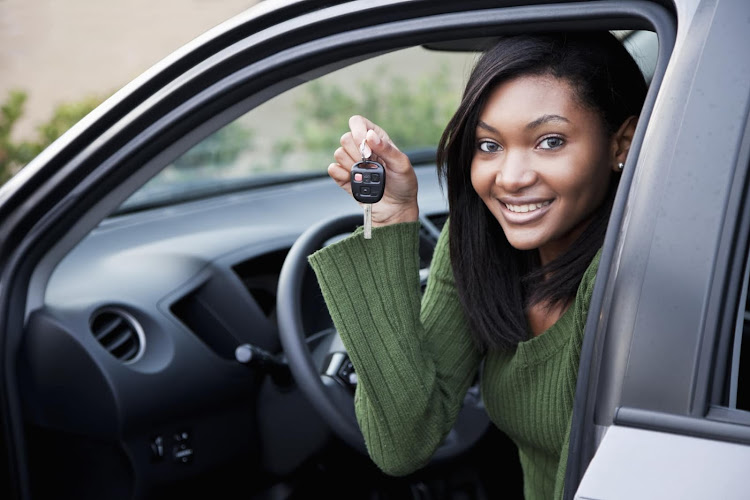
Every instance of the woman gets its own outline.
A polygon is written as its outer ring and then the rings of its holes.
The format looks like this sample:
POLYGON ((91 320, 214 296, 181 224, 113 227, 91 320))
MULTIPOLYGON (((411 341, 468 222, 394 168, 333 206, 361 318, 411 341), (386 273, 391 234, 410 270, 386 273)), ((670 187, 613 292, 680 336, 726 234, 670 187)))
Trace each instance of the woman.
POLYGON ((405 475, 426 464, 454 423, 467 390, 483 362, 481 388, 490 419, 517 444, 524 475, 524 492, 528 500, 562 497, 573 402, 583 333, 601 246, 620 171, 624 165, 647 87, 637 66, 619 42, 609 33, 505 36, 479 59, 469 78, 461 103, 446 129, 438 147, 439 173, 448 190, 449 220, 437 244, 424 297, 419 297, 417 180, 409 162, 383 130, 363 117, 353 116, 328 173, 343 188, 350 191, 349 170, 360 157, 359 145, 362 139, 387 170, 387 187, 382 200, 373 207, 373 239, 364 240, 360 232, 309 257, 331 313, 358 374, 355 410, 372 459, 388 474, 405 475))

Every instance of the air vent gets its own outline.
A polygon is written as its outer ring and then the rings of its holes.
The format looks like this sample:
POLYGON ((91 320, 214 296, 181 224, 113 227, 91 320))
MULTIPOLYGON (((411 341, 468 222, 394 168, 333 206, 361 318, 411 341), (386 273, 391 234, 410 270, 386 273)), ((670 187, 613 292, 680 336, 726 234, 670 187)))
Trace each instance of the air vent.
POLYGON ((140 357, 144 349, 145 339, 142 329, 137 321, 129 314, 121 309, 113 308, 108 308, 99 311, 91 317, 90 326, 93 335, 104 348, 117 359, 125 363, 133 362, 140 357))

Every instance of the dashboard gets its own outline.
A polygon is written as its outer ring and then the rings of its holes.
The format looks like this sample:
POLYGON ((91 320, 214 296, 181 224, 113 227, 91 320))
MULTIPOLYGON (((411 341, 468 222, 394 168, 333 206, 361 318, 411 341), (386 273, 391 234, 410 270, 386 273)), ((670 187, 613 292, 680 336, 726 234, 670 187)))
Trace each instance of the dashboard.
MULTIPOLYGON (((293 384, 274 383, 262 366, 237 362, 235 348, 246 343, 284 362, 275 317, 277 279, 287 251, 304 230, 322 219, 359 212, 357 204, 327 177, 271 186, 106 218, 61 261, 49 279, 44 307, 30 314, 23 350, 24 394, 32 445, 44 446, 44 453, 31 453, 44 462, 33 470, 53 470, 68 477, 101 469, 124 486, 122 490, 142 497, 178 480, 233 464, 245 471, 259 470, 276 475, 286 475, 322 446, 329 437, 329 429, 293 384), (93 464, 88 458, 93 447, 98 458, 93 464)), ((447 206, 436 179, 435 165, 417 167, 421 214, 434 224, 433 233, 445 221, 447 206)), ((310 336, 333 326, 311 271, 303 289, 303 323, 310 336)), ((429 253, 424 253, 423 266, 429 265, 429 253)))

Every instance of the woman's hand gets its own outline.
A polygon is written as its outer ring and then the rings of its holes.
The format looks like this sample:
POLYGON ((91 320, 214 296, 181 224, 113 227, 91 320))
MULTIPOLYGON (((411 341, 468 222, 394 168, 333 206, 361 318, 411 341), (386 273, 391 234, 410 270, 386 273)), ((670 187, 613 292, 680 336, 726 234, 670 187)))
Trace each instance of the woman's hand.
POLYGON ((402 222, 410 222, 418 220, 417 188, 417 178, 408 157, 395 146, 385 131, 362 116, 355 115, 350 118, 349 123, 350 131, 343 135, 340 140, 341 146, 334 153, 335 163, 329 164, 328 173, 341 187, 351 194, 350 172, 354 163, 361 161, 360 145, 364 139, 372 152, 371 159, 382 164, 386 172, 386 185, 382 200, 372 205, 372 218, 373 226, 380 226, 402 222))

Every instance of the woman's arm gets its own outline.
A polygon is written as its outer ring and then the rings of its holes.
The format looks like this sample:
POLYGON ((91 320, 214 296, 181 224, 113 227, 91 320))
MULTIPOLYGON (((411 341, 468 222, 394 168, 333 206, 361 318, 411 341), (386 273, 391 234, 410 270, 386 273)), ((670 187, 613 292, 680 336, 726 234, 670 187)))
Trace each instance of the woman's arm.
POLYGON ((480 356, 473 344, 453 283, 449 255, 446 226, 437 244, 427 288, 423 300, 420 293, 418 253, 419 223, 412 222, 373 228, 372 240, 365 240, 359 231, 348 238, 315 253, 310 258, 329 310, 358 374, 358 385, 355 397, 356 413, 371 457, 382 470, 393 475, 406 475, 426 464, 455 422, 465 394, 475 376, 480 356))

